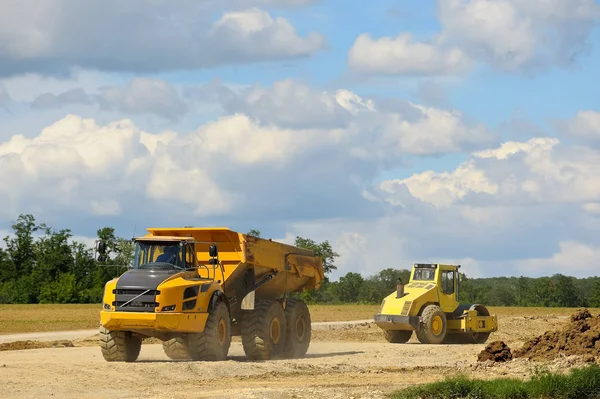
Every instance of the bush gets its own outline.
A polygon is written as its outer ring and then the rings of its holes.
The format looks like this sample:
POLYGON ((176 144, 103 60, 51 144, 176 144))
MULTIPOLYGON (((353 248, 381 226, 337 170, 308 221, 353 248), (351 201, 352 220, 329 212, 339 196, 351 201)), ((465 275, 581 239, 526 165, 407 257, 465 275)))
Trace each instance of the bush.
POLYGON ((392 397, 398 399, 512 399, 543 399, 547 398, 564 399, 600 399, 600 366, 593 364, 582 368, 571 370, 569 374, 564 375, 551 373, 547 371, 538 371, 530 380, 526 381, 505 378, 493 380, 477 380, 462 376, 448 378, 443 381, 405 389, 394 393, 392 397))

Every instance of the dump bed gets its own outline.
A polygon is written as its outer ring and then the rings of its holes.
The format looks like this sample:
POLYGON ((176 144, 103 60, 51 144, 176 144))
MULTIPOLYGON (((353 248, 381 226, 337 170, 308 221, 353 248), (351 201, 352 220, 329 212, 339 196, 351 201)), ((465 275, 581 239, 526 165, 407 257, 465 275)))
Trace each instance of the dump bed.
POLYGON ((224 267, 224 276, 219 267, 216 271, 216 279, 220 280, 226 291, 237 279, 243 278, 248 268, 253 268, 257 280, 266 275, 278 271, 273 278, 255 291, 257 295, 263 297, 279 297, 286 292, 309 290, 319 288, 324 276, 322 260, 311 251, 293 246, 236 232, 224 227, 213 227, 209 228, 148 228, 149 236, 190 237, 194 238, 197 259, 200 265, 205 265, 213 271, 208 251, 211 244, 216 244, 218 249, 218 257, 224 267))

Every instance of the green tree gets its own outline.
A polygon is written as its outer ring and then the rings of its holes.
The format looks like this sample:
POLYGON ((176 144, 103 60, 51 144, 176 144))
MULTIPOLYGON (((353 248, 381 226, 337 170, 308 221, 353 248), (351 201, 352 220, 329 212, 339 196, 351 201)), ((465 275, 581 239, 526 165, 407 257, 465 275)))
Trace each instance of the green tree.
POLYGON ((589 300, 589 304, 591 307, 600 308, 600 278, 595 278, 593 284, 593 286, 589 300))
POLYGON ((245 234, 247 235, 260 238, 261 237, 261 233, 260 230, 255 229, 251 229, 245 234))
POLYGON ((359 301, 359 295, 362 287, 364 283, 364 279, 359 273, 349 272, 344 276, 340 277, 339 281, 335 287, 334 292, 339 300, 343 302, 350 303, 355 303, 359 301))
POLYGON ((339 254, 333 250, 331 244, 327 241, 322 242, 318 243, 311 239, 296 236, 294 244, 296 247, 308 249, 314 252, 316 256, 322 257, 323 262, 324 274, 329 274, 332 270, 337 270, 337 266, 334 264, 335 258, 339 257, 339 254))

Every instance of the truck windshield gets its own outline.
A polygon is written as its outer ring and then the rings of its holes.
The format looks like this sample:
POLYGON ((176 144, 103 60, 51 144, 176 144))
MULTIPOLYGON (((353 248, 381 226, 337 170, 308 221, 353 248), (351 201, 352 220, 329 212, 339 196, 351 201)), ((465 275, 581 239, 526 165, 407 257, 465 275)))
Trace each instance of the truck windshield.
POLYGON ((158 243, 154 242, 150 243, 142 242, 136 242, 135 250, 134 267, 139 269, 168 270, 185 270, 185 264, 183 261, 183 249, 178 242, 168 242, 158 243))
POLYGON ((434 281, 435 271, 434 269, 423 268, 420 268, 415 270, 413 280, 424 281, 434 281))

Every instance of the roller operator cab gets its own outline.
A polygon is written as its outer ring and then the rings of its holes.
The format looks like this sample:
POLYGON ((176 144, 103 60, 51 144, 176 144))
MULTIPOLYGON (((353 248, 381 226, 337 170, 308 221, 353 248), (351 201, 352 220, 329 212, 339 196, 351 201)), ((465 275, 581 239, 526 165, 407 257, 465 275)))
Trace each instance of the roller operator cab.
POLYGON ((398 283, 397 290, 383 299, 379 313, 374 316, 374 322, 384 331, 384 335, 388 342, 395 343, 406 343, 415 331, 418 341, 429 344, 452 343, 485 343, 492 332, 497 331, 497 315, 491 315, 485 306, 480 304, 460 304, 458 300, 459 290, 459 265, 426 264, 414 264, 412 269, 409 283, 405 285, 398 283))
MULTIPOLYGON (((135 249, 133 261, 128 271, 106 283, 100 319, 100 344, 103 356, 108 361, 135 361, 139 355, 143 338, 154 337, 162 340, 165 353, 172 359, 223 360, 227 357, 232 336, 241 336, 246 355, 251 359, 267 359, 281 357, 301 357, 306 353, 311 338, 310 317, 306 304, 300 300, 288 298, 288 293, 319 288, 323 275, 322 260, 310 251, 238 233, 225 228, 149 229, 150 235, 134 239, 135 249)), ((106 259, 106 245, 100 242, 97 248, 100 253, 99 259, 106 259)))

